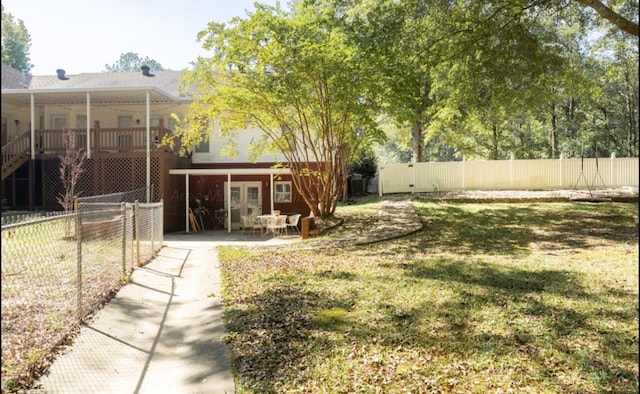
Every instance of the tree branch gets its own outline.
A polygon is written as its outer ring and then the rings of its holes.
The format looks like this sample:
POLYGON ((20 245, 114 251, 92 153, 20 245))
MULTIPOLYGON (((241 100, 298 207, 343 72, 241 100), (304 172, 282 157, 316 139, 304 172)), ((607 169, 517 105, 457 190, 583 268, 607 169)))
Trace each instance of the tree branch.
POLYGON ((632 35, 639 36, 639 25, 625 18, 598 0, 573 0, 580 4, 594 9, 600 16, 609 21, 623 31, 632 35))

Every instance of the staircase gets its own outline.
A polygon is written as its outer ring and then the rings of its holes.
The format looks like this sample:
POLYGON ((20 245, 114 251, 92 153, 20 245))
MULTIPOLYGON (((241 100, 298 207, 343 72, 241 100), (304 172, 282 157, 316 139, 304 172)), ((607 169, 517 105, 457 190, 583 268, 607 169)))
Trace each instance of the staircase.
POLYGON ((11 141, 1 148, 2 160, 2 180, 4 180, 30 159, 30 131, 27 131, 11 141))

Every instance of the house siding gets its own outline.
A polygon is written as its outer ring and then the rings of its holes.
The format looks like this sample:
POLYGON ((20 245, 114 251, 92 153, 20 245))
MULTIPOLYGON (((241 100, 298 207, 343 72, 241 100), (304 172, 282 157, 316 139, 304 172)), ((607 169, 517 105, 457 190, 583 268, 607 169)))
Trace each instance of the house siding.
MULTIPOLYGON (((236 157, 232 157, 224 153, 227 149, 228 137, 221 135, 218 126, 214 126, 211 130, 211 136, 207 143, 209 147, 209 152, 195 152, 193 155, 193 164, 210 163, 223 163, 228 166, 232 164, 251 163, 251 146, 257 144, 265 133, 258 128, 249 128, 244 130, 238 131, 234 137, 236 157)), ((280 152, 272 152, 263 154, 256 159, 256 163, 263 163, 286 162, 286 158, 280 152)))
MULTIPOLYGON (((210 210, 223 209, 225 200, 224 190, 224 186, 228 179, 226 175, 206 175, 202 176, 190 176, 189 179, 190 200, 197 198, 205 202, 205 207, 210 210)), ((271 201, 271 194, 273 186, 269 175, 231 175, 231 182, 260 182, 261 186, 262 202, 262 214, 270 213, 271 201)), ((284 214, 300 213, 304 216, 308 216, 311 211, 300 194, 292 186, 292 202, 288 203, 282 203, 274 202, 274 210, 279 210, 284 214)), ((230 169, 223 163, 216 163, 204 164, 200 163, 192 166, 195 169, 230 169)), ((238 163, 233 166, 234 169, 257 168, 270 168, 270 163, 253 164, 247 163, 238 163)), ((292 181, 291 175, 281 175, 274 177, 274 181, 292 181)))
MULTIPOLYGON (((36 160, 24 164, 2 182, 2 198, 8 198, 12 208, 60 210, 57 198, 61 191, 59 176, 59 150, 60 130, 53 130, 53 115, 66 116, 66 128, 79 129, 78 116, 85 117, 92 130, 118 129, 118 116, 131 116, 133 127, 142 128, 147 124, 147 100, 150 100, 150 119, 161 118, 166 128, 173 129, 172 112, 182 116, 188 112, 190 100, 178 92, 179 71, 156 72, 154 78, 148 78, 138 73, 100 73, 68 75, 66 80, 60 80, 55 76, 32 76, 6 71, 3 64, 2 116, 6 118, 7 124, 3 129, 3 141, 8 142, 31 129, 31 97, 33 97, 34 130, 42 130, 43 134, 36 134, 35 148, 36 160), (28 85, 16 84, 18 80, 28 85), (95 129, 97 121, 100 129, 95 129)), ((208 195, 211 209, 224 208, 223 184, 228 180, 226 176, 206 176, 203 182, 190 178, 190 196, 186 196, 186 185, 183 177, 170 175, 169 169, 185 168, 184 159, 151 145, 151 182, 154 188, 153 201, 164 200, 164 231, 178 231, 184 228, 185 204, 197 194, 208 195)), ((114 144, 99 145, 101 139, 92 133, 91 156, 79 183, 83 196, 120 192, 146 187, 146 153, 137 142, 131 151, 113 148, 114 144)), ((231 157, 221 153, 225 148, 226 138, 221 137, 219 128, 213 127, 208 153, 194 153, 187 168, 215 168, 219 169, 268 168, 287 161, 281 153, 265 153, 252 162, 250 147, 255 146, 263 134, 261 130, 254 128, 239 131, 235 139, 238 156, 231 157)), ((271 208, 272 181, 269 175, 255 175, 232 176, 234 182, 261 182, 263 212, 267 213, 271 208)), ((310 212, 301 196, 292 187, 292 203, 273 203, 273 208, 285 213, 300 213, 306 216, 310 212)), ((291 181, 291 175, 282 175, 281 180, 291 181)))

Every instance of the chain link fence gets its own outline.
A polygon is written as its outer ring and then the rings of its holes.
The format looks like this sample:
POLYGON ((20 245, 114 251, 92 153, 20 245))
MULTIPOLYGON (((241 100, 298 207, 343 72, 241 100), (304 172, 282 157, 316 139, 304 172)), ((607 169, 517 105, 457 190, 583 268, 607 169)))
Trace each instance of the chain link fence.
POLYGON ((163 245, 163 202, 145 203, 122 201, 140 197, 133 193, 96 196, 76 200, 76 210, 72 213, 40 216, 35 219, 21 216, 10 224, 2 225, 1 273, 2 285, 2 393, 26 388, 47 368, 56 347, 68 340, 84 319, 96 312, 124 285, 135 267, 145 265, 155 257, 163 245))

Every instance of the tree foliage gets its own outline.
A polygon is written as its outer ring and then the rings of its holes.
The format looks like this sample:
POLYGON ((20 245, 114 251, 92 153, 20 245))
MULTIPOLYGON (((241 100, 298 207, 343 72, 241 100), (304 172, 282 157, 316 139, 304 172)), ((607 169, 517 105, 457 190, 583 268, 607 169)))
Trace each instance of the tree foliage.
MULTIPOLYGON (((637 67, 637 36, 626 34, 606 23, 594 13, 603 5, 593 1, 563 1, 497 0, 482 2, 411 0, 401 1, 333 0, 351 6, 351 14, 364 50, 371 62, 378 62, 380 80, 385 87, 384 108, 399 130, 396 149, 406 149, 408 140, 415 161, 461 158, 498 159, 513 157, 531 158, 607 154, 637 155, 638 132, 637 67), (593 49, 606 40, 605 49, 596 57, 593 49), (616 81, 604 75, 618 75, 616 81)), ((627 1, 607 2, 608 15, 618 15, 634 23, 638 19, 637 8, 627 1)))
POLYGON ((324 217, 332 215, 346 182, 349 163, 360 148, 382 137, 375 122, 375 103, 372 99, 373 73, 369 64, 359 57, 343 19, 339 17, 339 10, 329 6, 302 2, 290 12, 285 12, 278 6, 274 7, 256 4, 256 10, 245 19, 236 18, 228 24, 211 23, 206 31, 199 33, 205 48, 211 51, 212 57, 199 59, 193 71, 188 74, 187 86, 198 89, 199 97, 191 108, 193 118, 195 113, 220 123, 223 135, 255 126, 264 132, 264 139, 252 145, 253 154, 257 155, 268 150, 280 152, 285 158, 292 173, 293 182, 314 215, 324 217))
POLYGON ((122 54, 116 62, 110 65, 108 64, 105 65, 105 71, 110 72, 132 72, 141 71, 141 67, 145 65, 149 67, 151 71, 163 71, 165 70, 160 63, 155 60, 151 59, 147 56, 143 58, 138 55, 138 53, 130 52, 122 54))
POLYGON ((430 120, 429 108, 434 104, 431 96, 432 82, 430 70, 437 61, 437 53, 433 52, 435 32, 442 8, 434 1, 409 0, 400 2, 394 1, 353 1, 337 1, 343 8, 347 9, 352 31, 359 43, 358 47, 368 62, 376 65, 377 82, 382 92, 382 106, 387 114, 395 121, 396 126, 410 132, 413 152, 413 161, 423 161, 423 133, 430 120))
POLYGON ((31 38, 22 20, 19 19, 15 20, 12 14, 5 12, 4 5, 2 5, 2 25, 1 29, 2 33, 2 63, 18 70, 29 72, 33 66, 30 62, 29 51, 31 44, 31 38))
POLYGON ((190 143, 197 144, 206 138, 207 119, 217 121, 227 136, 252 125, 265 132, 265 141, 252 147, 256 153, 270 147, 283 153, 294 174, 294 183, 305 197, 314 214, 329 215, 349 171, 357 160, 360 145, 371 145, 380 162, 436 160, 581 157, 611 155, 638 156, 638 36, 619 26, 637 26, 638 9, 635 1, 507 0, 478 1, 402 0, 300 0, 290 12, 258 5, 255 13, 225 24, 211 24, 200 36, 213 56, 200 59, 187 81, 201 93, 182 126, 184 134, 196 131, 190 143), (295 164, 308 162, 327 163, 319 168, 295 164), (380 139, 385 145, 371 144, 380 139), (380 129, 388 138, 380 138, 380 129))

